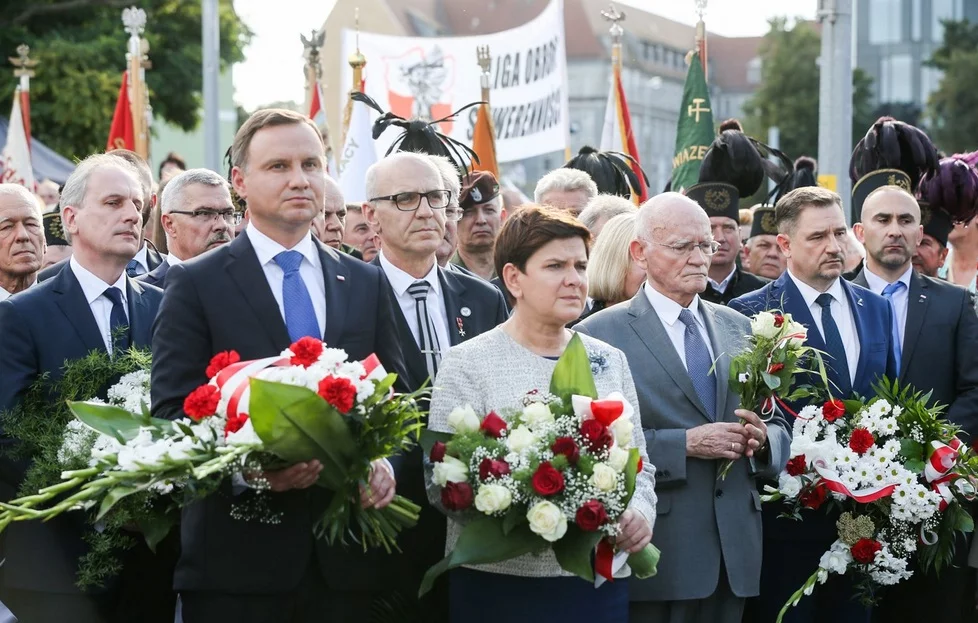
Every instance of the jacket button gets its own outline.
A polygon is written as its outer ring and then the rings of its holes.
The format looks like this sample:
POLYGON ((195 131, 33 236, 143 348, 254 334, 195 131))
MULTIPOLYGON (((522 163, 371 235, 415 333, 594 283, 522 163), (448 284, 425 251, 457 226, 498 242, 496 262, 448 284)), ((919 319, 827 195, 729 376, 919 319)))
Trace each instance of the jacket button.
POLYGON ((715 494, 716 499, 717 498, 721 498, 723 495, 723 490, 717 490, 715 494))

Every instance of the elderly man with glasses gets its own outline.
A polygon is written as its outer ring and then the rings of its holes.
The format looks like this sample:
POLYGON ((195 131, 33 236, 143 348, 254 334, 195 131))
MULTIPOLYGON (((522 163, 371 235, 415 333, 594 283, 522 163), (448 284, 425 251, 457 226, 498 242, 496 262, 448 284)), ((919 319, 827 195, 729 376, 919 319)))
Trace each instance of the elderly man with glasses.
MULTIPOLYGON (((460 220, 461 213, 432 156, 402 151, 373 164, 366 174, 367 202, 363 204, 363 214, 381 240, 381 251, 371 263, 381 267, 399 309, 394 314, 412 390, 417 389, 428 379, 434 379, 442 356, 451 347, 487 331, 506 320, 506 307, 501 293, 487 282, 473 276, 441 268, 436 261, 436 252, 444 239, 446 223, 460 220)), ((405 600, 414 600, 424 572, 444 556, 446 520, 435 508, 425 505, 411 538, 402 543, 403 553, 393 557, 391 585, 405 600)), ((397 479, 399 493, 422 504, 426 498, 420 449, 416 449, 401 463, 397 479)), ((447 609, 447 591, 438 584, 422 605, 430 620, 441 620, 447 609)))
POLYGON ((192 259, 205 252, 231 241, 234 236, 234 229, 241 217, 240 213, 234 210, 228 183, 223 177, 207 169, 191 169, 180 173, 168 180, 161 199, 161 223, 166 235, 168 252, 168 258, 151 272, 140 278, 142 282, 164 288, 166 275, 171 266, 192 259))

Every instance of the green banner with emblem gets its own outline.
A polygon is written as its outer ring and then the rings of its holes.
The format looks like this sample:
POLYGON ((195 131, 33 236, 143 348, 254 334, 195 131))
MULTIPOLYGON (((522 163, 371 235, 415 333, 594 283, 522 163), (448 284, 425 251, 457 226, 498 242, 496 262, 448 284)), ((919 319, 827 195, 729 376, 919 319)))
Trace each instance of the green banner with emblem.
POLYGON ((680 109, 675 152, 673 160, 672 191, 680 192, 697 183, 702 160, 715 137, 714 125, 709 92, 698 53, 692 53, 684 87, 682 104, 680 109))

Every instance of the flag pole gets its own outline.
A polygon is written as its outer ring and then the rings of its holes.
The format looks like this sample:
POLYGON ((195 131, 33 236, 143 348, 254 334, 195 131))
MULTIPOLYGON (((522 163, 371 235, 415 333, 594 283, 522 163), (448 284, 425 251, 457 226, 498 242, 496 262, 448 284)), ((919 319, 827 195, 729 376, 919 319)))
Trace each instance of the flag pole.
MULTIPOLYGON (((356 43, 356 49, 354 53, 350 55, 348 61, 353 70, 353 82, 350 94, 361 92, 363 79, 363 69, 367 62, 365 58, 360 51, 359 46, 359 11, 358 7, 355 11, 356 43)), ((352 111, 352 99, 348 99, 344 112, 343 119, 343 143, 345 146, 347 133, 349 128, 352 111)))
POLYGON ((202 32, 202 71, 204 118, 205 166, 215 172, 221 171, 220 118, 220 100, 219 85, 220 63, 220 22, 218 0, 202 0, 201 26, 202 32))
POLYGON ((28 149, 30 149, 31 132, 30 117, 30 100, 29 96, 30 86, 30 78, 34 77, 35 73, 33 68, 37 66, 38 61, 29 58, 30 47, 25 44, 21 44, 16 49, 18 57, 8 57, 8 59, 14 67, 14 76, 19 78, 19 83, 18 90, 21 103, 21 108, 24 128, 27 140, 28 149))
POLYGON ((708 81, 708 49, 707 36, 704 19, 706 11, 708 0, 694 0, 699 19, 696 25, 696 48, 699 55, 704 75, 704 79, 708 81))
POLYGON ((134 6, 123 10, 122 19, 126 32, 130 35, 127 44, 127 59, 129 71, 129 98, 133 121, 135 152, 148 161, 149 155, 149 139, 148 130, 150 110, 145 81, 145 70, 152 67, 148 57, 149 45, 143 35, 146 23, 146 12, 134 6))
MULTIPOLYGON (((335 169, 334 153, 331 132, 326 120, 325 101, 323 86, 323 73, 321 61, 321 55, 326 36, 325 30, 317 30, 313 29, 308 39, 300 33, 300 38, 304 48, 306 89, 310 95, 309 100, 310 104, 308 108, 310 118, 318 125, 324 144, 324 150, 328 169, 335 169), (317 117, 321 114, 322 121, 317 121, 317 117), (312 109, 318 104, 318 112, 312 109)), ((329 170, 330 175, 336 175, 336 170, 329 170)))

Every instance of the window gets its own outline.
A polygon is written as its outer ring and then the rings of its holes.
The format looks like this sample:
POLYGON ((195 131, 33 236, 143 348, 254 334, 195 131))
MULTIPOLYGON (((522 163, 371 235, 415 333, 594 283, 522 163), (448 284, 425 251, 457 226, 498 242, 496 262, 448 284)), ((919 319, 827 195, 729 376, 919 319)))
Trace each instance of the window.
POLYGON ((902 38, 902 11, 901 0, 869 0, 869 39, 872 44, 898 43, 902 38))
POLYGON ((944 27, 941 22, 945 20, 955 20, 960 19, 963 15, 962 0, 932 0, 931 7, 931 40, 934 42, 942 42, 944 35, 944 27))
POLYGON ((901 102, 910 102, 914 100, 913 89, 912 57, 908 55, 894 55, 889 57, 884 57, 881 63, 880 102, 892 103, 901 102))
POLYGON ((911 0, 911 40, 916 42, 921 40, 922 20, 922 0, 911 0))
POLYGON ((747 80, 749 85, 756 85, 761 82, 762 74, 762 59, 759 57, 755 57, 748 62, 747 69, 747 80))

